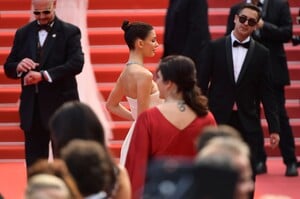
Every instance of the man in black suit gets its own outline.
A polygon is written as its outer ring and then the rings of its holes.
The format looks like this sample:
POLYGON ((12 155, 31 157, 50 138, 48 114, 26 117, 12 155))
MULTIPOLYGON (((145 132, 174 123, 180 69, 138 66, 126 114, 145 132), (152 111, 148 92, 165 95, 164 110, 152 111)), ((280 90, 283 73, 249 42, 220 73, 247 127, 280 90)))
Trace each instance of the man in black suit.
POLYGON ((235 16, 234 20, 235 26, 233 32, 229 35, 216 40, 209 43, 206 49, 203 63, 200 67, 199 74, 199 83, 202 90, 209 100, 209 106, 218 124, 227 124, 236 128, 249 146, 251 153, 251 161, 253 172, 256 159, 256 154, 257 137, 260 132, 260 118, 257 112, 257 107, 256 100, 259 95, 263 105, 269 127, 270 137, 270 143, 273 148, 279 144, 279 126, 275 102, 273 102, 273 92, 270 71, 270 57, 268 49, 252 39, 250 36, 255 29, 260 18, 260 11, 258 7, 252 4, 244 4, 235 16))
POLYGON ((22 92, 21 90, 19 113, 20 115, 20 124, 25 136, 25 152, 27 168, 40 158, 47 158, 49 151, 49 143, 50 137, 48 127, 48 121, 53 112, 66 101, 75 100, 79 100, 79 98, 75 76, 81 72, 83 67, 84 59, 80 41, 81 37, 81 33, 78 27, 62 21, 55 15, 56 0, 32 0, 33 10, 36 20, 33 21, 17 30, 12 49, 4 65, 5 74, 10 78, 17 79, 21 79, 22 92))
POLYGON ((170 0, 165 20, 164 44, 164 48, 163 57, 170 55, 179 54, 184 55, 191 58, 195 63, 197 68, 199 68, 199 61, 201 61, 201 51, 204 47, 207 42, 210 41, 210 35, 208 21, 208 5, 206 0, 170 0))
MULTIPOLYGON (((294 138, 285 106, 285 92, 284 88, 286 85, 290 85, 290 80, 288 71, 288 67, 286 55, 284 48, 284 43, 289 42, 292 37, 292 20, 290 12, 289 5, 287 0, 251 0, 251 3, 259 6, 262 11, 262 17, 258 23, 257 29, 252 35, 254 39, 262 44, 269 49, 271 57, 271 65, 274 84, 274 90, 276 102, 278 108, 280 127, 280 141, 279 146, 286 168, 285 176, 298 176, 297 165, 297 160, 295 152, 295 145, 294 138)), ((257 170, 260 174, 266 172, 266 154, 264 150, 264 145, 263 136, 260 136, 259 142, 260 148, 257 155, 258 161, 257 170)), ((231 31, 235 25, 230 21, 232 21, 237 11, 244 2, 242 2, 233 6, 230 10, 227 27, 227 34, 230 34, 231 31)))

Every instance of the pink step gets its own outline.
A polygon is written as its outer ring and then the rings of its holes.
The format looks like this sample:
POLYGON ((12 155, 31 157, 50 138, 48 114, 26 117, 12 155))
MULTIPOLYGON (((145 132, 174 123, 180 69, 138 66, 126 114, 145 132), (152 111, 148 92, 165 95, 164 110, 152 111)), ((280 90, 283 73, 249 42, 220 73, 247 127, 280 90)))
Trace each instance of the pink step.
MULTIPOLYGON (((166 0, 162 0, 142 1, 130 0, 126 0, 118 1, 120 0, 101 1, 101 3, 97 0, 89 0, 89 9, 130 9, 149 8, 153 9, 162 8, 167 8, 168 2, 170 1, 166 0)), ((232 5, 236 3, 241 2, 240 0, 208 0, 208 3, 209 7, 214 8, 228 8, 232 5)), ((300 4, 298 0, 289 0, 289 3, 291 7, 300 7, 300 4)))
POLYGON ((27 11, 31 9, 31 0, 22 0, 22 2, 19 1, 21 0, 1 0, 1 10, 27 10, 27 11))
MULTIPOLYGON (((30 8, 26 11, 6 12, 1 13, 1 19, 0 28, 6 28, 17 29, 17 28, 22 26, 28 23, 30 19, 31 13, 30 8), (2 21, 5 21, 5 23, 2 23, 2 21)), ((15 32, 14 30, 13 32, 15 32)))
MULTIPOLYGON (((286 98, 289 99, 300 99, 299 95, 300 91, 300 85, 293 85, 286 87, 286 98)), ((108 96, 114 85, 112 84, 100 84, 98 88, 99 88, 99 90, 105 99, 107 99, 108 96)))
MULTIPOLYGON (((300 122, 298 121, 290 120, 290 124, 292 128, 293 135, 294 137, 299 139, 300 137, 300 122)), ((264 137, 269 137, 269 132, 268 127, 266 121, 262 121, 262 126, 264 134, 264 137)))
MULTIPOLYGON (((123 36, 124 32, 120 29, 122 28, 114 27, 116 28, 97 28, 89 29, 89 40, 91 45, 124 45, 125 43, 123 36)), ((212 39, 216 39, 221 37, 224 36, 224 35, 226 31, 226 27, 224 26, 210 26, 210 31, 212 39)), ((160 26, 155 28, 157 36, 157 40, 160 45, 163 45, 163 37, 164 31, 163 27, 160 26)), ((295 34, 300 35, 300 25, 299 28, 294 28, 295 34)), ((292 47, 297 49, 298 51, 297 47, 292 47)), ((1 37, 1 32, 0 35, 1 37)))
MULTIPOLYGON (((107 64, 110 63, 124 63, 127 61, 128 57, 128 50, 127 46, 123 45, 117 45, 113 46, 91 46, 90 50, 91 54, 91 59, 92 63, 96 64, 101 63, 107 64)), ((286 45, 286 49, 287 55, 289 61, 298 61, 299 59, 300 46, 296 46, 296 47, 290 45, 286 45)), ((161 46, 157 49, 155 57, 146 60, 146 62, 158 63, 159 60, 162 55, 163 47, 161 46)))
MULTIPOLYGON (((125 66, 125 61, 124 63, 112 64, 94 64, 94 70, 96 78, 96 81, 100 83, 108 82, 112 82, 116 81, 121 72, 125 66)), ((288 62, 289 67, 289 71, 291 80, 298 80, 300 76, 300 62, 288 62)), ((155 72, 158 63, 147 63, 145 66, 153 72, 155 72)), ((0 82, 6 82, 7 78, 2 76, 1 69, 0 70, 0 82)))
POLYGON ((18 104, 10 104, 8 105, 2 105, 0 108, 0 123, 15 123, 19 122, 19 121, 18 104))
MULTIPOLYGON (((116 9, 100 10, 90 10, 88 13, 87 23, 89 28, 110 27, 120 27, 122 23, 125 19, 131 21, 143 21, 151 24, 154 26, 159 26, 163 27, 165 23, 165 16, 167 11, 164 7, 163 9, 139 9, 134 12, 130 9, 114 10, 116 9)), ((210 8, 208 11, 208 15, 209 25, 212 26, 216 25, 221 26, 227 26, 227 20, 229 13, 229 8, 210 8)), ((294 24, 296 24, 296 16, 298 16, 298 8, 291 8, 291 13, 294 24)))
POLYGON ((95 9, 137 9, 142 8, 147 9, 166 8, 168 4, 168 0, 156 0, 146 1, 126 0, 118 1, 120 0, 101 1, 101 4, 99 0, 89 0, 89 4, 88 8, 92 10, 95 9))
POLYGON ((0 67, 0 84, 18 84, 19 82, 19 80, 18 80, 7 78, 4 72, 4 68, 2 67, 0 67))
POLYGON ((19 126, 15 125, 0 125, 0 138, 1 142, 24 142, 24 136, 23 132, 20 128, 19 126))
POLYGON ((1 97, 0 99, 0 103, 16 103, 18 102, 21 89, 19 85, 14 86, 4 87, 0 86, 0 93, 1 97))
MULTIPOLYGON (((115 82, 123 69, 125 67, 125 63, 123 64, 104 64, 94 65, 94 69, 96 80, 96 81, 100 83, 103 82, 115 82)), ((157 65, 157 63, 148 63, 144 66, 147 68, 152 72, 154 73, 156 69, 157 65)), ((299 69, 300 71, 300 68, 299 69)))
POLYGON ((0 159, 24 159, 25 157, 24 144, 22 143, 15 143, 17 144, 7 145, 0 145, 0 159))

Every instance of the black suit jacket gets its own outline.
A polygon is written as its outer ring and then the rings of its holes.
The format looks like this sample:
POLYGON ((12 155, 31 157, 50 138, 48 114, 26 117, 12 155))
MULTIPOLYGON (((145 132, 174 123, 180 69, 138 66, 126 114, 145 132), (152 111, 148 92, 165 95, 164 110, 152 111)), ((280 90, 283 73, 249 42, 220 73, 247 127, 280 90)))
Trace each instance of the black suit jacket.
MULTIPOLYGON (((284 43, 289 42, 292 36, 292 20, 289 5, 287 0, 264 0, 262 11, 262 19, 264 20, 264 24, 263 28, 259 30, 259 35, 253 34, 253 38, 261 43, 270 50, 271 62, 272 69, 273 73, 273 77, 275 84, 282 85, 290 85, 290 79, 288 70, 287 59, 286 54, 284 48, 284 43)), ((227 29, 226 34, 230 34, 234 27, 234 17, 240 7, 244 3, 240 3, 231 7, 229 17, 228 16, 227 29)))
POLYGON ((52 29, 49 33, 43 47, 43 55, 39 63, 40 64, 37 70, 46 70, 52 78, 52 83, 44 81, 38 82, 38 95, 35 94, 36 86, 34 85, 24 86, 23 77, 27 74, 24 74, 20 77, 17 76, 16 70, 18 63, 23 59, 27 57, 37 62, 37 45, 38 41, 37 22, 36 20, 18 29, 15 35, 13 46, 4 66, 5 73, 9 78, 21 78, 22 89, 20 99, 20 110, 21 128, 25 131, 29 131, 32 124, 34 105, 37 104, 40 111, 40 117, 44 127, 48 127, 48 120, 55 110, 66 101, 75 100, 79 99, 75 75, 81 72, 83 67, 84 59, 80 41, 81 37, 81 33, 79 28, 71 24, 62 21, 56 17, 52 29))
POLYGON ((179 54, 187 56, 191 58, 196 62, 196 67, 199 60, 200 53, 204 46, 210 39, 210 35, 208 21, 208 6, 206 0, 170 0, 165 21, 164 46, 164 51, 163 56, 174 54, 179 54))
POLYGON ((240 73, 236 83, 234 79, 231 40, 230 35, 211 42, 207 47, 205 51, 206 54, 204 64, 200 66, 200 71, 198 75, 198 79, 202 90, 209 100, 209 107, 216 119, 217 123, 222 124, 228 124, 230 119, 234 103, 236 102, 238 109, 238 114, 241 120, 243 127, 248 131, 247 133, 255 135, 260 131, 260 117, 257 112, 257 107, 256 100, 258 95, 262 101, 270 132, 279 132, 279 127, 275 103, 273 101, 273 93, 270 75, 269 52, 265 47, 251 39, 251 43, 247 53, 240 73))

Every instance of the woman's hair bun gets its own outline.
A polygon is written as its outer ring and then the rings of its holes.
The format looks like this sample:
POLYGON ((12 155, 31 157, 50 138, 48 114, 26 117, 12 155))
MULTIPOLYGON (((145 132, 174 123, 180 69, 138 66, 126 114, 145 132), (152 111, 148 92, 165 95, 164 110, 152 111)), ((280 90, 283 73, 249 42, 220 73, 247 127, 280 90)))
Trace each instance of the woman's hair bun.
POLYGON ((124 20, 121 27, 124 31, 127 31, 129 27, 129 21, 128 20, 124 20))

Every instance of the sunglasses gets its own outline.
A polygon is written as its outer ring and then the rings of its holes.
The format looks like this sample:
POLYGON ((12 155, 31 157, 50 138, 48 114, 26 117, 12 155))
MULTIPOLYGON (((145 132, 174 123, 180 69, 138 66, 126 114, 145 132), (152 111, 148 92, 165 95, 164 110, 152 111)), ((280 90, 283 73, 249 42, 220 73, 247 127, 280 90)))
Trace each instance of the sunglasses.
POLYGON ((49 10, 46 10, 42 11, 33 11, 34 16, 35 15, 39 15, 42 14, 47 15, 51 13, 51 11, 49 10))
POLYGON ((251 26, 255 26, 257 23, 256 19, 252 18, 248 18, 247 16, 242 15, 237 17, 239 17, 239 22, 243 24, 247 21, 248 21, 248 25, 251 26))

